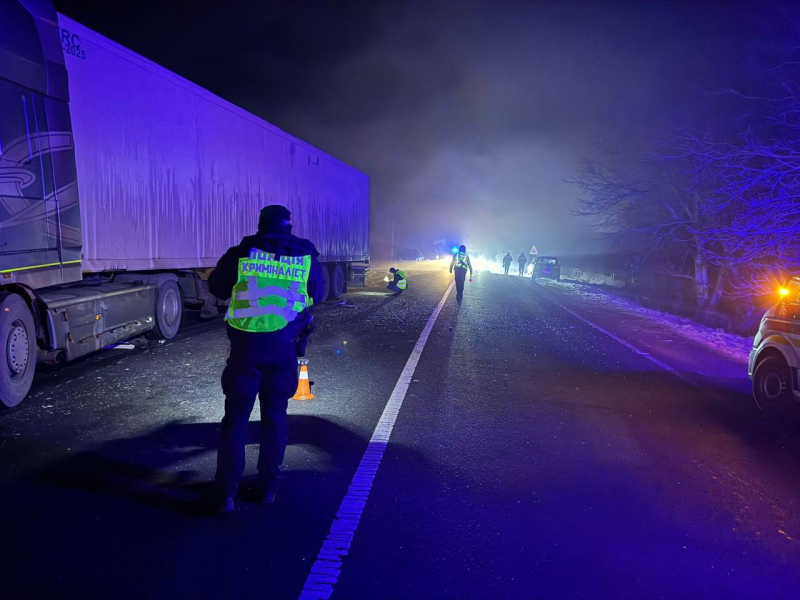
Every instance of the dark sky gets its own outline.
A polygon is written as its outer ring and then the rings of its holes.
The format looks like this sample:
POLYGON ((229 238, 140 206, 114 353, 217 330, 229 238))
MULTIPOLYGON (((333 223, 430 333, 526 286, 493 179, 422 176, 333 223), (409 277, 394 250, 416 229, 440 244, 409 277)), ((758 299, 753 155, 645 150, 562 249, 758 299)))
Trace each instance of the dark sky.
POLYGON ((415 246, 441 236, 464 241, 474 249, 527 251, 534 242, 542 252, 569 254, 602 249, 586 222, 568 214, 579 190, 562 181, 581 157, 595 152, 598 142, 607 145, 654 136, 673 125, 702 123, 718 114, 706 92, 749 83, 755 72, 778 55, 798 31, 797 2, 528 1, 386 2, 373 0, 318 2, 299 0, 206 1, 122 0, 101 3, 84 0, 55 0, 61 12, 370 174, 374 246, 386 239, 393 213, 397 232, 415 246))

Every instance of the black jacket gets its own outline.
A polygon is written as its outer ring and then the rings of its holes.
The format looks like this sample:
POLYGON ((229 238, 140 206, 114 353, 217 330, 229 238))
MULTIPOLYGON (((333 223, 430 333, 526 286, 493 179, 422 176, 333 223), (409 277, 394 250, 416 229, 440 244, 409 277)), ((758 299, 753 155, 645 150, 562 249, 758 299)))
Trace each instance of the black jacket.
MULTIPOLYGON (((248 257, 252 248, 267 252, 273 253, 277 256, 311 256, 311 267, 307 286, 309 295, 315 303, 323 302, 324 288, 322 267, 318 261, 319 253, 310 241, 290 234, 278 233, 267 233, 244 237, 239 245, 230 248, 218 262, 208 281, 211 294, 225 301, 231 297, 233 288, 238 279, 238 259, 248 257)), ((232 339, 240 334, 246 336, 264 336, 272 338, 276 337, 292 339, 301 334, 309 321, 310 316, 306 309, 282 331, 271 333, 254 333, 244 332, 228 327, 228 333, 232 339)))

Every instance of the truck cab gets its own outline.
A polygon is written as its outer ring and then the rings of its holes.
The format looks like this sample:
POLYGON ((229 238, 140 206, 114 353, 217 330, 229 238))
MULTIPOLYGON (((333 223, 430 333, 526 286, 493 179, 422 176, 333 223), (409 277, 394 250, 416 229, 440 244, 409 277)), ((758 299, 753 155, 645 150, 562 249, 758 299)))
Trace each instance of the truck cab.
POLYGON ((776 416, 785 414, 791 410, 796 402, 800 402, 800 310, 800 277, 790 277, 779 290, 780 300, 765 313, 753 341, 753 346, 749 357, 748 374, 753 383, 753 394, 757 405, 767 414, 776 416))
POLYGON ((27 394, 33 379, 37 361, 58 362, 77 358, 127 337, 159 330, 174 335, 180 320, 180 296, 174 275, 114 281, 110 275, 84 281, 82 269, 82 234, 74 140, 70 113, 68 81, 57 14, 50 0, 5 0, 0 3, 0 404, 10 407, 19 403, 27 394), (166 316, 170 319, 158 321, 157 313, 166 316))
POLYGON ((81 280, 81 225, 77 192, 75 156, 69 109, 68 79, 60 42, 57 15, 51 4, 40 0, 23 0, 19 2, 3 2, 0 11, 0 29, 16 35, 0 35, 0 285, 38 288, 81 280))

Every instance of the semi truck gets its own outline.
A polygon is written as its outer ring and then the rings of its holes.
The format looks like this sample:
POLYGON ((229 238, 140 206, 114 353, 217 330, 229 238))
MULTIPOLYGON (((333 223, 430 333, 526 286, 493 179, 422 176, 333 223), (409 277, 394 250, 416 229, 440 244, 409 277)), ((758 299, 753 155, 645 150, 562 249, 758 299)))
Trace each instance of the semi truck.
POLYGON ((369 260, 369 180, 367 175, 57 12, 50 0, 0 0, 0 403, 12 408, 28 395, 37 364, 70 361, 135 336, 171 339, 178 333, 185 306, 205 307, 211 313, 219 306, 208 290, 207 276, 225 250, 256 230, 259 209, 268 204, 281 204, 292 210, 294 233, 315 243, 321 255, 329 298, 339 298, 350 285, 362 285, 369 260))

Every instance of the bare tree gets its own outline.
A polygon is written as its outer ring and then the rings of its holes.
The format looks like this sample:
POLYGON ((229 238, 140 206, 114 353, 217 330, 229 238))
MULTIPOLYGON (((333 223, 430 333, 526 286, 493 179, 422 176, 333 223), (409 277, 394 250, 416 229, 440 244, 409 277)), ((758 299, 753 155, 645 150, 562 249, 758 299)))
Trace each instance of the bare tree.
POLYGON ((583 193, 573 210, 574 214, 592 218, 596 228, 622 241, 638 255, 640 265, 649 264, 655 272, 675 278, 691 280, 694 284, 698 306, 703 307, 718 303, 720 296, 714 291, 722 285, 718 278, 714 285, 709 285, 709 259, 701 232, 709 228, 708 220, 711 215, 706 211, 700 189, 702 178, 696 176, 698 170, 687 165, 697 158, 670 140, 643 152, 637 157, 615 157, 606 162, 583 160, 575 174, 566 180, 578 185, 583 193))
POLYGON ((725 93, 738 101, 741 109, 733 130, 730 121, 708 124, 704 136, 683 132, 634 153, 624 161, 616 157, 604 162, 585 160, 569 181, 580 186, 583 193, 573 212, 593 219, 599 230, 632 242, 637 252, 659 272, 694 281, 698 308, 714 308, 723 296, 738 298, 760 296, 773 292, 777 279, 786 274, 800 274, 800 80, 800 61, 788 61, 761 74, 761 95, 747 95, 729 90, 725 93))
POLYGON ((781 86, 782 94, 770 99, 752 98, 760 103, 761 113, 731 142, 717 142, 687 134, 683 135, 682 148, 700 168, 714 173, 712 188, 704 203, 704 209, 713 225, 694 230, 710 262, 731 273, 731 284, 726 293, 735 296, 760 296, 771 292, 779 275, 800 272, 800 87, 792 81, 784 81, 781 86))

